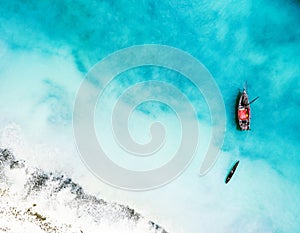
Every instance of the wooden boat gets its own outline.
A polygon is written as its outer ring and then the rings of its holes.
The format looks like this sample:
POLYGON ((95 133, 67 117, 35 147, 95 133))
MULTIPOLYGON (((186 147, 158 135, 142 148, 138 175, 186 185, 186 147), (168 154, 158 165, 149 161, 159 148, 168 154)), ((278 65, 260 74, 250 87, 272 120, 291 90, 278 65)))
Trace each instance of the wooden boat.
POLYGON ((250 130, 250 104, 246 90, 244 89, 242 93, 240 95, 237 107, 237 115, 238 125, 241 131, 242 130, 250 130))
POLYGON ((228 174, 225 181, 226 184, 230 181, 233 175, 234 174, 239 163, 239 161, 236 161, 235 163, 228 174))

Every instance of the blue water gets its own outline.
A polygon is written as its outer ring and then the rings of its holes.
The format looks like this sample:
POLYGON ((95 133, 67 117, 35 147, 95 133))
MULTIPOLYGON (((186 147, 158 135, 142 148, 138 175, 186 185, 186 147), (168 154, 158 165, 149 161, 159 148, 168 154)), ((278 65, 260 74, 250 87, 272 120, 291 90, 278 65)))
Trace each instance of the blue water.
MULTIPOLYGON (((207 177, 198 177, 197 171, 201 158, 196 157, 190 168, 174 183, 155 191, 142 194, 133 194, 118 190, 111 189, 106 195, 113 193, 119 198, 126 194, 131 204, 154 216, 173 232, 299 232, 300 202, 300 171, 299 121, 300 29, 300 1, 272 1, 268 0, 254 1, 247 0, 237 1, 155 1, 122 0, 116 1, 61 1, 54 3, 43 1, 1 1, 0 16, 0 106, 1 110, 0 125, 3 128, 12 122, 22 126, 24 137, 39 143, 47 143, 51 147, 58 146, 60 141, 67 142, 65 147, 72 147, 74 143, 72 133, 72 110, 76 92, 85 75, 94 64, 111 53, 130 46, 142 44, 163 44, 181 49, 191 54, 204 64, 212 74, 221 91, 226 108, 227 119, 226 134, 221 156, 216 166, 207 177), (250 99, 261 96, 252 106, 252 130, 248 132, 237 132, 234 117, 235 96, 247 80, 250 99), (229 187, 223 185, 223 179, 230 166, 237 159, 242 160, 238 171, 229 187), (169 198, 173 191, 178 192, 173 198, 169 198)), ((189 97, 193 103, 202 103, 199 93, 195 93, 189 82, 183 81, 178 74, 170 74, 175 85, 183 90, 189 90, 189 97)), ((207 123, 208 119, 207 110, 204 106, 198 114, 199 121, 207 123)), ((158 70, 155 68, 144 71, 151 77, 157 77, 158 70)), ((65 158, 56 169, 67 167, 69 157, 65 158)), ((131 84, 115 80, 115 86, 126 87, 131 84)), ((155 111, 161 111, 162 106, 149 112, 144 108, 143 112, 153 116, 155 111)), ((35 158, 31 160, 45 161, 46 158, 35 158)), ((137 73, 136 80, 140 80, 137 73)))

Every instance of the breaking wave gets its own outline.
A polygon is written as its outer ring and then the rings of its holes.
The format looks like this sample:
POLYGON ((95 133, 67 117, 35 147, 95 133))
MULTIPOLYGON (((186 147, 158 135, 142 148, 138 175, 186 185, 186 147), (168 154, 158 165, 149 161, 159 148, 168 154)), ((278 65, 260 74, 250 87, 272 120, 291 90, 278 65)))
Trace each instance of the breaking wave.
POLYGON ((7 149, 0 149, 0 232, 15 233, 43 232, 68 233, 104 232, 111 233, 118 232, 129 233, 168 233, 162 227, 147 219, 133 209, 127 206, 114 203, 110 203, 100 198, 87 194, 80 185, 72 181, 72 179, 62 174, 47 173, 41 169, 31 167, 21 160, 17 160, 13 154, 7 149))

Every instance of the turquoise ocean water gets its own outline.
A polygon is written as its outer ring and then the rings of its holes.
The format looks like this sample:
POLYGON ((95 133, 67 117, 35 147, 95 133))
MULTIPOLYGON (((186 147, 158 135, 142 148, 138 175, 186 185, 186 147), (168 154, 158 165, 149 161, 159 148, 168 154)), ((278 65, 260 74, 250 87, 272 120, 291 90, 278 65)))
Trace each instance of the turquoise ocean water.
MULTIPOLYGON (((2 1, 0 9, 0 116, 1 147, 9 147, 20 157, 39 167, 50 170, 62 170, 79 181, 88 191, 102 196, 106 199, 128 204, 155 220, 171 232, 300 232, 300 166, 299 125, 300 26, 300 1, 269 0, 213 1, 180 0, 160 1, 141 0, 95 1, 2 1), (199 177, 198 172, 203 153, 201 148, 189 167, 178 179, 168 185, 156 190, 139 193, 115 189, 99 181, 83 167, 76 151, 72 128, 72 112, 76 93, 86 74, 93 65, 113 52, 130 46, 144 44, 160 44, 172 46, 188 52, 204 64, 213 76, 221 91, 226 109, 226 134, 219 160, 207 176, 199 177), (252 130, 248 132, 237 132, 234 117, 235 96, 247 80, 250 99, 261 96, 252 106, 252 130), (241 162, 229 186, 224 184, 224 178, 232 163, 238 158, 241 162)), ((181 80, 180 76, 163 70, 146 68, 129 74, 137 79, 123 83, 121 78, 111 83, 111 93, 130 86, 135 80, 164 79, 164 73, 171 79, 165 79, 183 91, 187 91, 191 102, 199 107, 197 114, 200 123, 204 128, 201 140, 205 142, 206 128, 209 132, 209 112, 200 94, 195 92, 190 83, 181 80)), ((146 105, 141 107, 143 114, 156 118, 161 114, 173 113, 163 106, 146 105)))

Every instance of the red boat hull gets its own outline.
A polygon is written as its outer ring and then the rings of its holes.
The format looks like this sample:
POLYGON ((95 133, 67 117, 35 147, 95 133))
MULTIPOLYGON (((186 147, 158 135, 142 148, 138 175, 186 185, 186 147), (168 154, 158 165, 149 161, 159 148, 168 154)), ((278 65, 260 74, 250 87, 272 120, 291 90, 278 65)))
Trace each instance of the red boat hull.
POLYGON ((241 93, 239 100, 237 108, 238 125, 240 129, 241 130, 250 130, 250 105, 249 101, 248 96, 245 90, 241 93))

